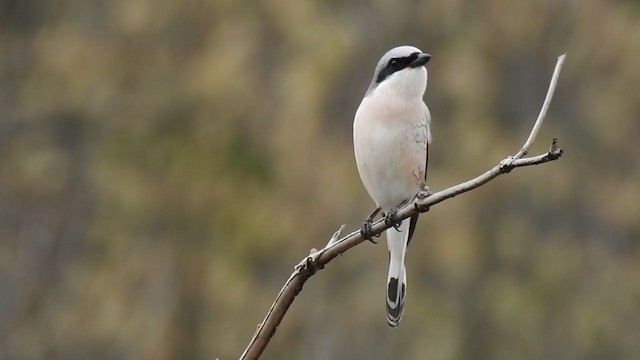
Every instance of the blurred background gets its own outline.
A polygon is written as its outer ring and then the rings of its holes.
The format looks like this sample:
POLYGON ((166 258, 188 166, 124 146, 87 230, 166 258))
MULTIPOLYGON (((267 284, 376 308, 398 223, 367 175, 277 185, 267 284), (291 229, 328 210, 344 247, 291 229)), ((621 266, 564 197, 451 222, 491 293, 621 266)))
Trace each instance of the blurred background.
POLYGON ((433 55, 426 99, 433 117, 429 186, 436 191, 476 176, 519 149, 526 138, 542 103, 558 55, 568 52, 553 105, 531 154, 544 153, 555 136, 566 152, 560 161, 514 171, 472 192, 440 204, 422 217, 408 254, 408 297, 405 317, 399 329, 387 328, 383 306, 388 254, 383 240, 377 245, 363 243, 337 259, 304 286, 262 358, 267 359, 638 359, 640 352, 640 4, 636 1, 353 1, 291 1, 63 0, 53 1, 0 1, 0 359, 234 359, 242 352, 294 265, 314 247, 321 248, 341 224, 354 231, 374 207, 358 178, 351 143, 352 119, 381 55, 395 45, 412 44, 433 55))

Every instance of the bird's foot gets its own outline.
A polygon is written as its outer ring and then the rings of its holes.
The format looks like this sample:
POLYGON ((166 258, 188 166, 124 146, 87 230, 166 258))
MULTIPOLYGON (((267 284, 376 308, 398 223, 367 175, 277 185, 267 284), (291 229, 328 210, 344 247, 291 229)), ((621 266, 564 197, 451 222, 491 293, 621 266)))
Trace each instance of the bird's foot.
POLYGON ((397 214, 398 208, 392 208, 385 214, 384 215, 384 220, 386 225, 391 227, 392 225, 396 230, 400 231, 398 227, 402 224, 397 220, 397 214))
POLYGON ((368 218, 369 219, 366 219, 362 225, 360 232, 362 234, 363 238, 369 241, 374 244, 378 243, 379 242, 373 238, 378 236, 379 238, 380 234, 373 235, 372 231, 372 227, 373 223, 372 219, 368 218))
POLYGON ((369 241, 374 244, 377 244, 377 240, 374 240, 374 237, 380 237, 380 233, 375 235, 372 233, 373 219, 380 211, 382 209, 378 208, 363 222, 362 227, 360 232, 364 239, 368 240, 369 241))

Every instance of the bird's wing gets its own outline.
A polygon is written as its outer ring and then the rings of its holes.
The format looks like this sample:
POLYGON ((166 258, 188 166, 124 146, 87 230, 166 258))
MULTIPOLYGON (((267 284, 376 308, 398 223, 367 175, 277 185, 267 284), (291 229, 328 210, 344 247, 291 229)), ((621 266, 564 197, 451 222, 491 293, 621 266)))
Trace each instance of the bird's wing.
MULTIPOLYGON (((424 184, 426 184, 427 179, 429 156, 429 148, 431 135, 430 134, 430 113, 427 107, 426 110, 426 118, 425 116, 426 124, 425 129, 426 143, 426 147, 424 171, 424 184)), ((409 244, 413 236, 416 227, 419 214, 414 214, 410 219, 409 234, 408 238, 407 245, 409 244)))

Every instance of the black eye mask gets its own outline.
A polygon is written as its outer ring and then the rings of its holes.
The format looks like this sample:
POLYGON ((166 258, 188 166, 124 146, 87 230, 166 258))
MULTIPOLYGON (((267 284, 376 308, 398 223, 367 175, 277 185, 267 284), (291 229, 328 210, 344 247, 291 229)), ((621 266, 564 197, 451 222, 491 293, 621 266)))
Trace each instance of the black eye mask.
POLYGON ((392 74, 403 69, 407 67, 414 61, 418 58, 419 53, 416 52, 406 57, 399 57, 390 59, 386 66, 381 70, 376 79, 376 83, 380 83, 392 74))

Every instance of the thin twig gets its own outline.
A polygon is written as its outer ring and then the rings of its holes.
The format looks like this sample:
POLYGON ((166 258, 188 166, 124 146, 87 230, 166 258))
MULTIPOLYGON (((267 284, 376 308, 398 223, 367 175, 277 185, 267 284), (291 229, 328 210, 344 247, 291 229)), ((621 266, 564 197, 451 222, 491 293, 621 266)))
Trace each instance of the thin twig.
MULTIPOLYGON (((309 255, 299 263, 277 296, 269 311, 240 358, 241 360, 258 359, 268 344, 285 314, 306 281, 334 258, 365 240, 359 230, 337 239, 344 228, 344 224, 331 238, 325 247, 318 251, 313 249, 309 255)), ((491 169, 478 177, 424 197, 418 197, 398 211, 397 220, 401 221, 414 215, 419 212, 426 212, 433 206, 443 201, 474 189, 484 184, 500 175, 505 174, 516 168, 541 164, 556 160, 561 157, 564 150, 557 148, 557 140, 554 139, 548 152, 537 156, 523 158, 528 152, 539 131, 554 93, 560 71, 566 55, 559 56, 543 106, 525 144, 515 156, 510 156, 503 160, 491 169)), ((381 219, 372 224, 371 235, 378 235, 390 227, 381 219)))
POLYGON ((530 147, 535 140, 545 118, 546 118, 546 114, 552 100, 555 90, 560 72, 566 56, 566 52, 558 58, 546 96, 543 105, 532 130, 527 140, 519 152, 514 157, 514 159, 518 159, 528 154, 530 147))

